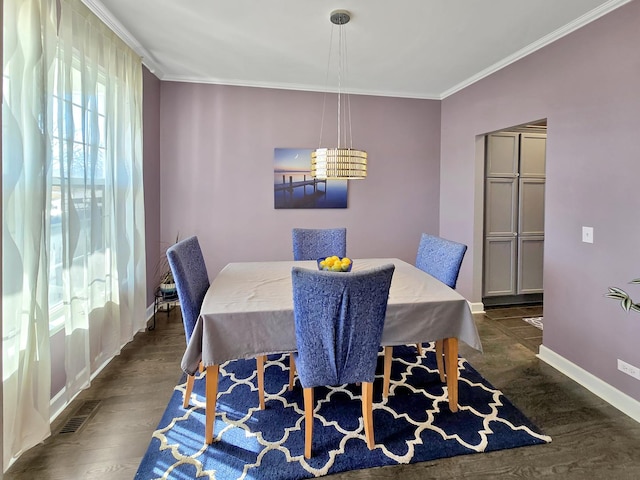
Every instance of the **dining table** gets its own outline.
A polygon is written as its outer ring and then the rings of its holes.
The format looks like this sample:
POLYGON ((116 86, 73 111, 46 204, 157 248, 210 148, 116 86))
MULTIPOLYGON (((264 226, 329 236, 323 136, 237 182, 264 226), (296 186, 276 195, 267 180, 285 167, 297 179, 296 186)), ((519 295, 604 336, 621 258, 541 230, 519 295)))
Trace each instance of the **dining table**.
MULTIPOLYGON (((248 359, 271 354, 293 352, 297 350, 295 332, 291 270, 293 266, 318 269, 317 261, 266 261, 262 262, 236 262, 227 264, 210 284, 203 301, 200 313, 181 363, 184 372, 193 376, 201 366, 206 369, 205 405, 205 442, 212 444, 216 404, 219 366, 225 362, 238 359, 248 359)), ((482 351, 481 341, 467 300, 459 293, 440 281, 409 263, 397 258, 355 258, 351 271, 365 270, 387 264, 394 264, 395 268, 390 289, 381 343, 385 347, 444 340, 444 359, 449 408, 454 413, 458 408, 458 341, 462 341, 473 348, 482 351)))

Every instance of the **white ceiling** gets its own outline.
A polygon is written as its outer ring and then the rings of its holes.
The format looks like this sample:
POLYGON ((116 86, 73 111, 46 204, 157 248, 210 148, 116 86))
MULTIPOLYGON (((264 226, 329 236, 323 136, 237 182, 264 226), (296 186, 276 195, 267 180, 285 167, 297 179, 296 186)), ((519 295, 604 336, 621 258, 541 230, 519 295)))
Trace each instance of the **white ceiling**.
MULTIPOLYGON (((328 64, 332 26, 328 16, 335 8, 351 11, 351 22, 345 26, 348 51, 348 74, 342 81, 342 90, 356 93, 414 98, 441 99, 617 8, 632 0, 285 0, 82 0, 143 58, 143 63, 162 80, 209 83, 319 91, 336 90, 338 83, 332 79, 338 71, 328 64)), ((337 48, 335 42, 332 47, 335 59, 337 48)), ((337 39, 337 26, 333 38, 337 39)))

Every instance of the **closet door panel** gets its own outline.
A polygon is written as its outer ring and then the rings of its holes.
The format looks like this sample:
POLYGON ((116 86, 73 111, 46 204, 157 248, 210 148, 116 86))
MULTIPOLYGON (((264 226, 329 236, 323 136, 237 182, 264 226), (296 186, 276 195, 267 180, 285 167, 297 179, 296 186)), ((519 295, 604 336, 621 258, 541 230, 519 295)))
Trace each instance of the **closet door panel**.
POLYGON ((518 283, 517 294, 543 293, 543 270, 544 240, 544 236, 534 236, 526 238, 519 237, 518 256, 518 283))
POLYGON ((524 133, 521 135, 520 158, 520 177, 533 177, 544 178, 546 166, 546 134, 524 133))
POLYGON ((491 296, 514 295, 516 292, 516 249, 517 237, 509 238, 486 238, 485 245, 484 286, 484 296, 491 296))
POLYGON ((490 134, 487 139, 487 150, 486 154, 487 160, 485 176, 489 177, 504 176, 512 177, 517 175, 518 171, 519 147, 519 134, 511 133, 490 134))
POLYGON ((517 210, 518 200, 517 187, 518 185, 517 180, 514 176, 513 178, 487 178, 486 182, 485 191, 486 202, 485 205, 485 237, 506 236, 513 236, 517 231, 517 210))
POLYGON ((541 178, 520 178, 519 185, 519 205, 518 209, 519 227, 519 235, 523 236, 536 235, 544 235, 544 213, 545 179, 541 178))

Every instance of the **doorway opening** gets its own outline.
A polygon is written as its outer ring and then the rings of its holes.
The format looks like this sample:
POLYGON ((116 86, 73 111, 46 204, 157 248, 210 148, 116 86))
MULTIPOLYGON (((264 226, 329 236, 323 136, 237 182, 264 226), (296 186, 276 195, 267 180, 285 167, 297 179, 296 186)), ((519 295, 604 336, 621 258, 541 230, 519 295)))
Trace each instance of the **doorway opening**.
POLYGON ((532 305, 541 305, 543 300, 544 226, 544 200, 546 177, 546 150, 547 124, 546 119, 498 131, 485 135, 484 206, 482 297, 484 308, 532 305))

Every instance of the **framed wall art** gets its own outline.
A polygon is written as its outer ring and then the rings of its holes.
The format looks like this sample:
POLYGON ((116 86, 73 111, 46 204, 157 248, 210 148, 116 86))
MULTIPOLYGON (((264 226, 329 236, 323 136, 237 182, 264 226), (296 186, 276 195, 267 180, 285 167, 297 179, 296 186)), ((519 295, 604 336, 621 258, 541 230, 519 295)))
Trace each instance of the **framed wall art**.
POLYGON ((292 209, 347 208, 348 180, 319 180, 312 177, 310 171, 312 149, 298 148, 274 148, 274 209, 292 209))

